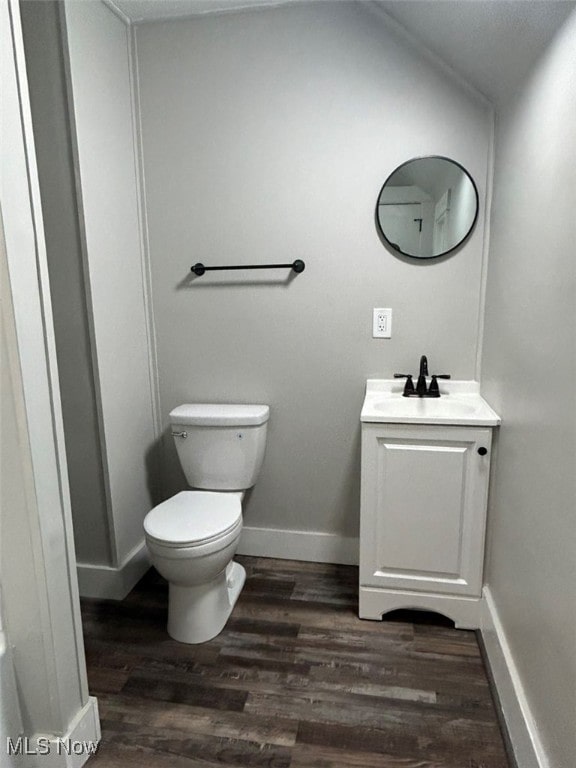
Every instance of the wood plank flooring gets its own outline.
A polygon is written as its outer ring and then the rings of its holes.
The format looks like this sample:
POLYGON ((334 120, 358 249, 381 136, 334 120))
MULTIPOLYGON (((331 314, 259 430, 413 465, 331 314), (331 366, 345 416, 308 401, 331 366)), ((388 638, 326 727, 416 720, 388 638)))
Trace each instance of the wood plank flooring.
POLYGON ((166 635, 167 584, 152 569, 123 602, 82 600, 90 690, 98 697, 102 727, 102 744, 90 764, 97 768, 216 768, 509 768, 475 634, 432 623, 413 623, 408 620, 362 621, 357 618, 357 568, 260 558, 238 557, 249 577, 226 629, 214 640, 194 647, 175 642, 166 635))

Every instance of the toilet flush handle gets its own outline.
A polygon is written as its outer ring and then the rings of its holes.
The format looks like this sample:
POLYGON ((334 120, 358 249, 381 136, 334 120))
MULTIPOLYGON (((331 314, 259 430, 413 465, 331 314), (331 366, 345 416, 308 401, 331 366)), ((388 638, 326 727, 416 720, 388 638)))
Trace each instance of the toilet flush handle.
POLYGON ((187 432, 185 431, 178 432, 174 431, 172 433, 173 438, 174 437, 180 437, 184 439, 188 438, 187 437, 187 432))

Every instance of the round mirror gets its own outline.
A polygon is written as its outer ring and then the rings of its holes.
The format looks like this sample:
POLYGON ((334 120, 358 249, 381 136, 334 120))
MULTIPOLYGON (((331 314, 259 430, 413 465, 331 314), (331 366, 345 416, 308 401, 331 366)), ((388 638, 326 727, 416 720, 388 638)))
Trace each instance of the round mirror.
POLYGON ((474 181, 465 169, 456 162, 440 156, 431 156, 411 160, 399 166, 386 180, 378 197, 376 216, 380 231, 387 243, 398 252, 411 257, 425 259, 443 256, 458 247, 470 234, 478 215, 478 193, 474 181))

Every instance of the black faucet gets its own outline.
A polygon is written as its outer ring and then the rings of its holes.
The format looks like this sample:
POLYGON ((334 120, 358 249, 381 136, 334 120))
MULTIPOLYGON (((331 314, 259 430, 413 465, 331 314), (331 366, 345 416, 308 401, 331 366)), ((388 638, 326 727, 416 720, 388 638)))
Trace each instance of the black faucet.
POLYGON ((416 387, 416 393, 419 397, 423 397, 428 394, 426 378, 428 375, 428 363, 426 355, 422 355, 420 359, 420 369, 416 387))
POLYGON ((433 374, 429 388, 427 385, 428 367, 427 357, 423 354, 420 359, 420 369, 416 387, 414 387, 413 378, 411 374, 394 374, 394 378, 406 378, 406 382, 403 393, 403 397, 425 397, 436 398, 440 397, 440 393, 437 378, 448 379, 452 377, 448 374, 433 374))

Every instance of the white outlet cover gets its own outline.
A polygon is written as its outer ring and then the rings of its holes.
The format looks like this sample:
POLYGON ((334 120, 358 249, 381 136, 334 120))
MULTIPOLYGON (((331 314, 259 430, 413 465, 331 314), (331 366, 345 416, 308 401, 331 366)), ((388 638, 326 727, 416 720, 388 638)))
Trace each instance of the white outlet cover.
POLYGON ((373 308, 373 338, 391 338, 392 324, 392 308, 373 308))

